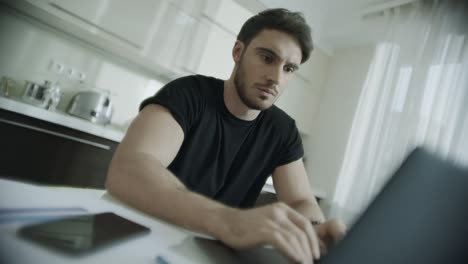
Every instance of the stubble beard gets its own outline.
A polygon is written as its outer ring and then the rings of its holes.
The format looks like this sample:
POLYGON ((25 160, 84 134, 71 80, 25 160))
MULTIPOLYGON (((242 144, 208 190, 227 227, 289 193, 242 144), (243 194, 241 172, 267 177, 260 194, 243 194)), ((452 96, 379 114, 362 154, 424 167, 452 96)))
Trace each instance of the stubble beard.
MULTIPOLYGON (((271 105, 266 105, 256 102, 248 97, 247 91, 248 87, 245 84, 245 72, 244 70, 242 56, 241 59, 239 63, 239 66, 236 71, 234 78, 234 82, 235 88, 239 97, 244 104, 249 108, 254 110, 258 110, 262 111, 267 109, 271 107, 271 105)), ((269 98, 265 97, 261 97, 262 100, 266 100, 269 98)))

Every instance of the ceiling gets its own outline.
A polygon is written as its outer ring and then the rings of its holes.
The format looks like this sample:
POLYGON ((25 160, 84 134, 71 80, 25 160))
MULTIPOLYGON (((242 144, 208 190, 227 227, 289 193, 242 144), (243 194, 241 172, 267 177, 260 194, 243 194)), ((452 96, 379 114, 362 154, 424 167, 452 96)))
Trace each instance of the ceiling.
POLYGON ((395 2, 405 2, 401 0, 294 0, 290 1, 278 0, 257 0, 266 7, 270 8, 277 7, 283 7, 295 11, 302 11, 312 28, 314 41, 317 46, 327 53, 331 54, 338 49, 342 49, 370 44, 376 41, 382 34, 385 30, 385 21, 383 16, 377 15, 370 17, 363 18, 363 12, 368 9, 376 6, 389 4, 395 4, 395 2))

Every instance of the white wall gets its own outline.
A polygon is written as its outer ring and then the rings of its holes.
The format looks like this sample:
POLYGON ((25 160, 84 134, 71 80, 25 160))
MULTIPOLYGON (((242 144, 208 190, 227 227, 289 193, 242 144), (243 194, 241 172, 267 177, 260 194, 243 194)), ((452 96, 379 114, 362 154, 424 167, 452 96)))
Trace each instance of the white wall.
MULTIPOLYGON (((300 76, 298 73, 290 83, 276 103, 276 105, 288 113, 291 117, 295 119, 302 136, 303 144, 305 153, 304 158, 306 169, 310 178, 312 174, 313 168, 311 151, 313 147, 311 140, 315 132, 315 120, 319 109, 319 105, 321 101, 322 92, 326 83, 327 74, 329 70, 330 58, 326 53, 317 47, 312 53, 310 58, 306 63, 309 65, 301 65, 301 67, 307 70, 302 72, 300 76), (307 76, 306 80, 303 76, 307 76)), ((325 192, 319 188, 314 188, 321 194, 325 192)))
POLYGON ((314 118, 318 110, 318 102, 325 84, 327 74, 329 66, 330 57, 324 53, 321 49, 317 48, 312 52, 310 59, 304 64, 299 67, 306 69, 306 72, 302 71, 291 80, 283 93, 276 103, 276 105, 285 111, 295 119, 301 132, 307 134, 311 134, 313 131, 314 118))
POLYGON ((314 188, 323 191, 327 194, 326 200, 330 200, 333 194, 342 163, 345 150, 351 127, 358 101, 373 54, 374 50, 372 46, 363 47, 336 51, 330 62, 330 66, 322 94, 320 97, 320 102, 318 113, 313 123, 310 143, 306 146, 308 155, 308 171, 311 178, 311 183, 314 188))

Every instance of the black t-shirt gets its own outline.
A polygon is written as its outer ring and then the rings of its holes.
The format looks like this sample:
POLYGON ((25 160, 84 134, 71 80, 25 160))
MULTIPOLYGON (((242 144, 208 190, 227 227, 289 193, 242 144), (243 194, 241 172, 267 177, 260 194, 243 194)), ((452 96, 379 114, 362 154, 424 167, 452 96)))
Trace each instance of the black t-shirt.
POLYGON ((149 104, 158 104, 167 108, 182 128, 185 136, 181 148, 168 168, 173 173, 191 190, 232 206, 245 208, 253 206, 266 180, 276 167, 300 159, 304 154, 301 139, 294 120, 274 105, 261 113, 254 121, 241 120, 232 115, 225 106, 223 97, 224 87, 224 80, 198 75, 179 78, 164 86, 156 95, 143 101, 140 110, 149 104))

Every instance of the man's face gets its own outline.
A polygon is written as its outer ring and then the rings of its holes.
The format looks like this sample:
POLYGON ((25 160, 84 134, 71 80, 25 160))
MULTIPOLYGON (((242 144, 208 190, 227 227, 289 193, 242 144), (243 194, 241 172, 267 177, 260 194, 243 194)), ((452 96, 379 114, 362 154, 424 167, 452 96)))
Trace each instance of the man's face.
POLYGON ((238 94, 243 103, 250 109, 261 110, 269 109, 282 93, 289 80, 292 78, 301 61, 302 55, 299 43, 291 36, 278 30, 263 30, 254 38, 251 41, 247 47, 241 42, 236 42, 233 53, 237 68, 234 77, 234 82, 238 94))

